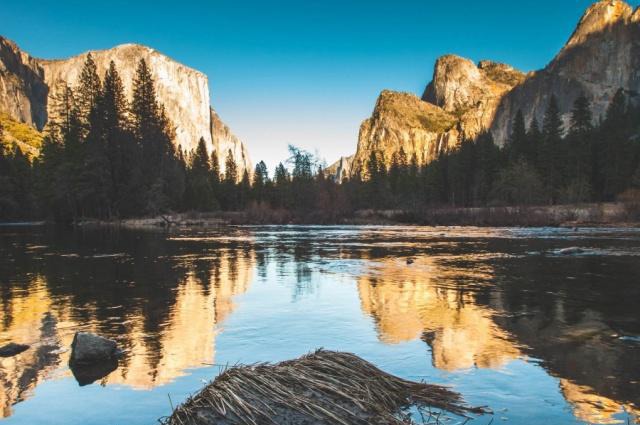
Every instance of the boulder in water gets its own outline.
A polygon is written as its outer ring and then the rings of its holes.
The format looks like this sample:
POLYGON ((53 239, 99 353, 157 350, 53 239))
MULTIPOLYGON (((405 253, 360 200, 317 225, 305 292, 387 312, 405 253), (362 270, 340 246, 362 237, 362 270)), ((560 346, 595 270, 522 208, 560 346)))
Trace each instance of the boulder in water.
POLYGON ((116 359, 121 354, 115 341, 94 334, 83 332, 76 332, 71 346, 72 350, 70 361, 71 365, 86 365, 116 359))
POLYGON ((581 254, 585 252, 586 251, 582 248, 578 247, 567 247, 569 248, 565 248, 558 250, 559 254, 564 255, 572 255, 581 254))
POLYGON ((12 342, 1 347, 0 348, 0 357, 11 357, 19 354, 25 351, 30 348, 30 345, 18 344, 12 342))

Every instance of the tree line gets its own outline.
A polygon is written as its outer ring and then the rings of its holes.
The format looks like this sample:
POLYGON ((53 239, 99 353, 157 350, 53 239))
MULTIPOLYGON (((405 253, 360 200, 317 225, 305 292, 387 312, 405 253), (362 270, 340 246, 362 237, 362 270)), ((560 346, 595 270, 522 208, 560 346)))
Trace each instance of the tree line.
POLYGON ((473 140, 462 140, 454 151, 442 153, 426 166, 400 149, 389 157, 373 151, 352 178, 339 182, 328 176, 320 160, 310 153, 291 146, 289 160, 279 164, 270 177, 265 163, 260 160, 251 174, 245 169, 241 174, 231 152, 209 152, 203 138, 192 153, 174 146, 174 130, 162 104, 158 101, 150 69, 144 60, 139 61, 135 75, 131 102, 126 99, 123 83, 113 62, 101 79, 92 57, 88 54, 76 87, 60 85, 52 102, 52 116, 39 157, 31 161, 18 149, 0 150, 0 219, 43 218, 67 221, 89 218, 109 219, 189 211, 249 211, 258 222, 295 215, 307 221, 334 222, 360 209, 399 209, 416 211, 443 206, 525 205, 612 201, 640 188, 640 108, 633 106, 622 89, 615 94, 604 117, 595 122, 588 99, 581 95, 574 103, 566 130, 555 97, 550 99, 541 126, 535 119, 527 125, 521 110, 514 117, 509 142, 503 147, 497 147, 488 131, 473 140), (224 173, 219 167, 224 160, 224 173))
POLYGON ((501 205, 547 205, 590 202, 610 202, 635 193, 636 198, 640 187, 640 108, 631 104, 621 88, 611 101, 604 117, 596 123, 592 115, 590 102, 584 95, 575 99, 566 130, 555 97, 550 97, 541 126, 535 118, 527 126, 522 111, 516 112, 508 142, 501 148, 496 145, 490 133, 485 132, 473 140, 462 140, 454 151, 441 153, 436 160, 422 167, 415 156, 408 158, 402 148, 387 159, 379 152, 371 152, 366 164, 356 164, 364 178, 356 177, 344 183, 346 187, 352 186, 351 192, 357 208, 400 209, 418 209, 439 206, 471 207, 501 205))

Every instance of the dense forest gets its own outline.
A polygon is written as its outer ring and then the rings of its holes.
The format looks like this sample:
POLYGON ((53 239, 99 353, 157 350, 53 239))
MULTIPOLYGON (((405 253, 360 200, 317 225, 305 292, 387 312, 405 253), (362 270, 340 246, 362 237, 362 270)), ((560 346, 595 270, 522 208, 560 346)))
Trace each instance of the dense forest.
POLYGON ((194 152, 184 152, 173 144, 173 130, 170 119, 156 97, 153 78, 144 59, 138 63, 131 102, 126 100, 123 83, 113 62, 101 80, 92 57, 88 54, 77 87, 57 87, 52 116, 38 157, 30 158, 17 147, 0 149, 0 220, 45 218, 60 221, 72 221, 84 218, 110 219, 190 211, 250 211, 257 220, 292 214, 306 221, 332 222, 362 209, 386 209, 418 211, 444 206, 537 205, 611 201, 640 197, 640 108, 632 105, 624 92, 619 90, 612 100, 605 116, 593 119, 588 98, 580 97, 575 101, 568 128, 564 128, 556 98, 551 98, 542 123, 525 123, 522 112, 515 114, 509 143, 503 149, 495 145, 489 132, 473 140, 461 140, 457 150, 441 154, 436 161, 424 166, 401 150, 386 159, 380 152, 372 152, 367 163, 356 165, 359 171, 353 179, 336 182, 327 175, 318 158, 292 146, 290 158, 277 166, 271 178, 264 162, 260 161, 253 172, 240 174, 231 152, 208 152, 202 138, 194 152), (222 160, 225 172, 220 173, 222 160))

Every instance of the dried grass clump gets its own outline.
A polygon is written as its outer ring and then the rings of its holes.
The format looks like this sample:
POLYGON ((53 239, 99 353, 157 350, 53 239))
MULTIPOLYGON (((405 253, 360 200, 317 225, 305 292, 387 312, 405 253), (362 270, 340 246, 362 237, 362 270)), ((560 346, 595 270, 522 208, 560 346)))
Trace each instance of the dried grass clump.
POLYGON ((370 363, 352 354, 321 350, 296 359, 275 364, 262 363, 253 365, 233 367, 225 371, 198 393, 176 408, 171 416, 160 420, 165 425, 227 425, 296 424, 315 425, 338 424, 348 425, 367 424, 412 424, 405 410, 412 407, 420 409, 438 408, 460 415, 471 413, 483 413, 483 409, 466 407, 460 395, 441 386, 408 381, 383 372, 370 363))

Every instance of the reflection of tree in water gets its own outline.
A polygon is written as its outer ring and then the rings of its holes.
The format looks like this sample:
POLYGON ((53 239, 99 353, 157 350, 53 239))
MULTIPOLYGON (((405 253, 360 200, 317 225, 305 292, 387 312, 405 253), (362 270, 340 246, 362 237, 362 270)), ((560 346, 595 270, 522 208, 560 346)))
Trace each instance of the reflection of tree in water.
POLYGON ((42 245, 56 246, 56 252, 43 248, 24 256, 25 249, 20 244, 8 252, 1 248, 0 254, 8 253, 13 258, 13 268, 0 270, 0 281, 11 279, 17 284, 2 286, 2 319, 0 344, 12 340, 34 344, 33 348, 16 357, 2 360, 0 379, 4 416, 10 415, 10 406, 25 397, 41 380, 55 372, 67 375, 68 352, 58 353, 57 349, 69 347, 75 331, 82 329, 115 339, 126 352, 117 370, 104 379, 102 383, 120 383, 138 388, 149 388, 167 383, 184 373, 185 369, 199 367, 214 361, 215 325, 225 319, 233 309, 232 296, 246 291, 253 277, 253 249, 229 247, 214 250, 205 256, 184 254, 201 250, 170 243, 163 234, 122 231, 118 233, 103 232, 43 235, 42 245))
POLYGON ((626 410, 640 415, 637 404, 640 399, 640 362, 640 346, 626 341, 620 336, 640 334, 640 317, 634 314, 637 310, 637 301, 640 297, 640 270, 635 262, 612 256, 573 259, 552 257, 524 258, 504 258, 494 262, 496 287, 477 298, 481 302, 505 312, 494 320, 528 348, 527 353, 543 361, 543 366, 552 374, 561 378, 560 390, 572 404, 577 417, 592 423, 607 423, 613 420, 613 414, 626 410), (503 294, 498 304, 492 296, 496 291, 503 294))
POLYGON ((499 253, 517 253, 517 249, 545 251, 544 241, 530 241, 486 240, 482 252, 471 244, 443 250, 438 246, 409 251, 415 262, 409 266, 403 257, 382 249, 361 250, 357 257, 367 259, 371 264, 357 277, 363 310, 374 317, 382 342, 394 343, 421 338, 431 347, 434 366, 447 370, 471 367, 497 367, 523 352, 542 360, 542 365, 552 374, 560 378, 560 391, 573 407, 576 417, 591 423, 612 423, 613 415, 626 411, 638 416, 640 369, 640 347, 616 337, 623 334, 639 335, 640 317, 633 317, 640 294, 640 269, 629 259, 593 257, 576 260, 540 255, 507 256, 499 253), (483 251, 497 255, 483 255, 483 251))

